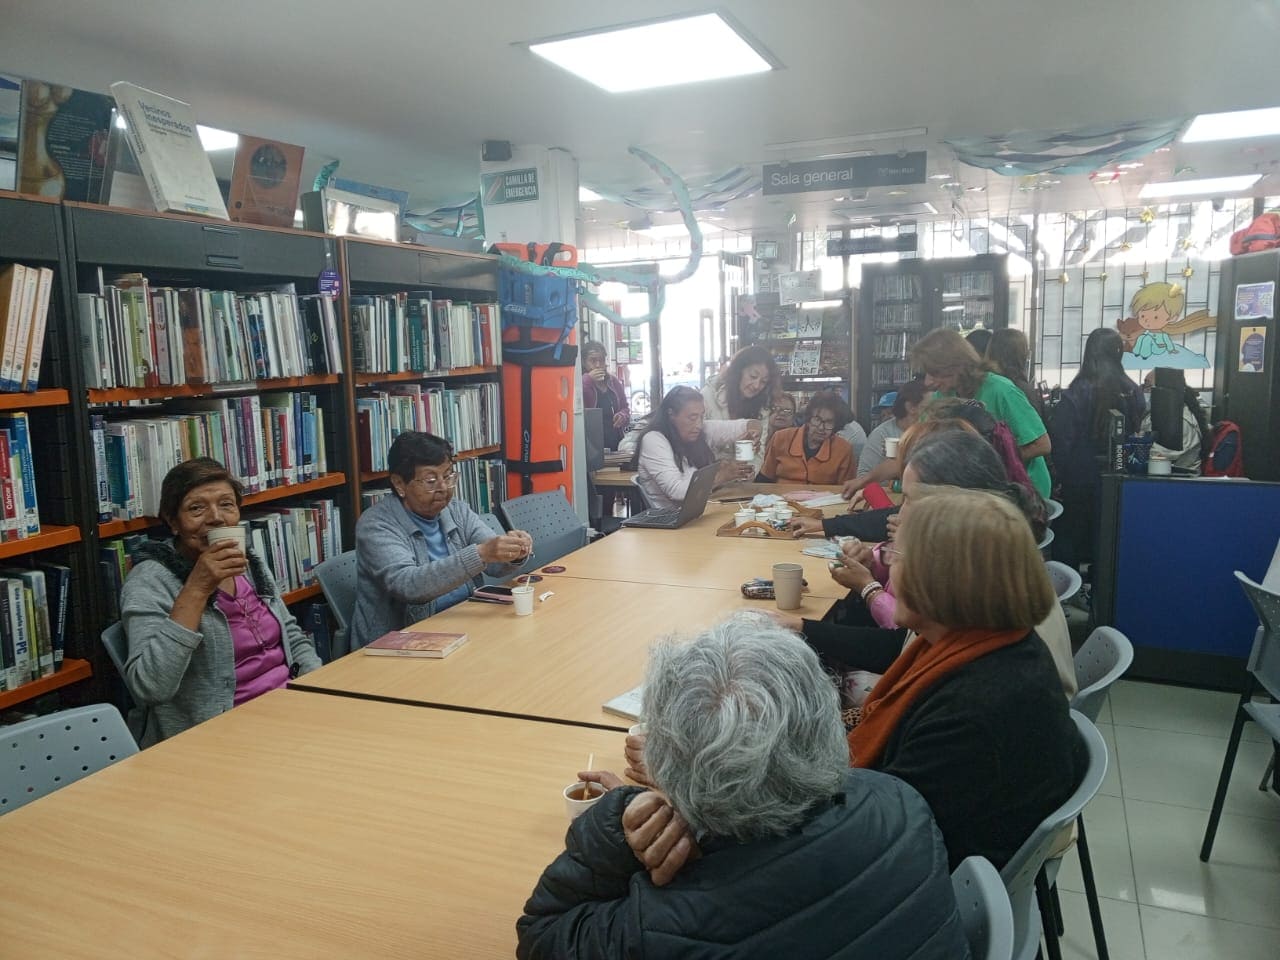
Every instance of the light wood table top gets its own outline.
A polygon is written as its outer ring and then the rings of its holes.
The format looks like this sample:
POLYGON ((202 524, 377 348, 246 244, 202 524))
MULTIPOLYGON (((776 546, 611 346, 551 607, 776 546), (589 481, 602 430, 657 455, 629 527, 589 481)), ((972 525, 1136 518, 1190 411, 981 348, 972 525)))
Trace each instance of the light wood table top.
POLYGON ((605 467, 592 473, 592 479, 597 487, 615 487, 635 489, 632 478, 636 476, 636 472, 617 467, 605 467))
POLYGON ((600 766, 621 766, 622 736, 598 730, 277 690, 1 818, 0 859, 4 864, 5 891, 0 900, 0 955, 27 960, 145 960, 152 958, 385 958, 509 958, 515 955, 515 922, 543 867, 562 850, 566 821, 561 793, 593 752, 600 766))
MULTIPOLYGON (((641 683, 651 642, 670 632, 690 633, 743 608, 777 609, 773 601, 749 601, 740 596, 739 581, 727 581, 724 589, 699 589, 651 583, 623 582, 609 583, 567 575, 547 575, 536 586, 536 596, 551 590, 555 595, 535 604, 535 614, 519 618, 510 606, 465 602, 418 624, 424 630, 468 633, 468 641, 445 659, 370 656, 357 651, 289 683, 293 689, 349 694, 408 703, 498 713, 625 730, 631 722, 604 712, 600 705, 641 683)), ((804 595, 798 615, 818 619, 831 607, 831 599, 804 595)), ((562 561, 571 571, 587 565, 572 559, 579 551, 562 561)))

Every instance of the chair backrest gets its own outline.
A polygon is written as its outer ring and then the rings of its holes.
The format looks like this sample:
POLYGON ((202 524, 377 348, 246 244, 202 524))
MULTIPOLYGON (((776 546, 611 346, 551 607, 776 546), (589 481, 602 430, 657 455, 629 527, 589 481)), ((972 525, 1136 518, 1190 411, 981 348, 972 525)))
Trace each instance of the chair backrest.
POLYGON ((1073 661, 1077 683, 1077 692, 1071 702, 1071 708, 1079 712, 1092 721, 1096 720, 1110 686, 1126 672, 1134 658, 1133 646, 1124 634, 1112 627, 1098 627, 1090 635, 1083 646, 1074 654, 1073 661))
POLYGON ((1065 563, 1056 561, 1046 560, 1045 565, 1055 592, 1060 602, 1065 602, 1075 595, 1082 587, 1082 578, 1079 572, 1065 563))
POLYGON ((0 814, 7 813, 137 752, 138 747, 119 712, 109 704, 93 704, 40 717, 0 728, 0 814))
POLYGON ((1246 595, 1257 614, 1260 624, 1248 662, 1248 669, 1271 697, 1280 700, 1280 594, 1256 583, 1239 571, 1235 571, 1235 576, 1241 583, 1246 595))
POLYGON ((104 629, 101 635, 102 643, 109 657, 122 679, 125 677, 125 664, 128 658, 128 644, 122 623, 117 622, 104 629))
POLYGON ((506 531, 498 517, 493 512, 487 512, 479 515, 486 525, 488 526, 499 536, 503 535, 506 531))
POLYGON ((973 960, 1011 960, 1014 943, 1014 925, 1011 903, 999 873, 991 863, 983 857, 973 856, 961 862, 951 876, 957 904, 973 960))
POLYGON ((1051 523, 1063 514, 1064 508, 1060 502, 1052 499, 1045 499, 1046 509, 1046 518, 1047 522, 1051 523))
POLYGON ((504 502, 499 506, 507 528, 527 531, 533 537, 534 555, 523 569, 529 569, 549 563, 585 545, 587 541, 587 527, 574 511, 561 491, 549 491, 521 496, 504 502))
POLYGON ((1046 529, 1043 539, 1037 545, 1043 558, 1047 561, 1051 555, 1052 545, 1055 538, 1054 530, 1050 529, 1046 529))
POLYGON ((357 552, 353 550, 325 560, 315 568, 315 573, 331 610, 341 631, 349 630, 356 600, 357 552))
POLYGON ((630 482, 639 493, 641 499, 645 506, 645 509, 652 509, 653 505, 639 482, 638 473, 630 478, 630 482))
POLYGON ((1089 719, 1073 709, 1070 715, 1087 749, 1088 765, 1079 785, 1070 797, 1038 826, 1000 872, 1012 906, 1015 931, 1015 957, 1029 957, 1035 954, 1042 928, 1034 890, 1035 879, 1057 841, 1059 832, 1076 819, 1101 786, 1107 767, 1107 749, 1101 734, 1089 719))

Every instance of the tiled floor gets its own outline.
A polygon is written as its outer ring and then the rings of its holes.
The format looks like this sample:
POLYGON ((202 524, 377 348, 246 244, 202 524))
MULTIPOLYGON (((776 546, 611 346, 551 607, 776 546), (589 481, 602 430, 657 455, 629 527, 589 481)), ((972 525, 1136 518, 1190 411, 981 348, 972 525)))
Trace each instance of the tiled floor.
MULTIPOLYGON (((1117 960, 1273 960, 1280 956, 1280 796, 1256 789, 1272 748, 1255 726, 1247 724, 1210 863, 1201 864, 1198 855, 1238 696, 1137 682, 1118 682, 1098 719, 1110 752, 1110 768, 1099 794, 1086 810, 1085 819, 1111 957, 1117 960)), ((1064 958, 1092 958, 1096 955, 1075 852, 1069 853, 1058 880, 1067 932, 1062 944, 1064 958)))

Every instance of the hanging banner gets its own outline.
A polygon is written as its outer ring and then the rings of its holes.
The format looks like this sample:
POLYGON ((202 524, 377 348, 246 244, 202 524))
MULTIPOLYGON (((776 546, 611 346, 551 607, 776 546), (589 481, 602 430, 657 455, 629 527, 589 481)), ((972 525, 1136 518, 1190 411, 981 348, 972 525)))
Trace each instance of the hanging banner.
POLYGON ((780 299, 780 303, 787 304, 823 300, 822 272, 819 268, 814 270, 786 273, 778 275, 780 299))
POLYGON ((839 190, 883 186, 925 183, 927 152, 915 151, 898 154, 835 158, 764 165, 763 171, 763 191, 765 195, 839 190))
POLYGON ((866 236, 866 237, 832 238, 827 239, 827 256, 831 257, 900 252, 915 252, 918 248, 919 235, 915 233, 902 233, 894 237, 866 236))

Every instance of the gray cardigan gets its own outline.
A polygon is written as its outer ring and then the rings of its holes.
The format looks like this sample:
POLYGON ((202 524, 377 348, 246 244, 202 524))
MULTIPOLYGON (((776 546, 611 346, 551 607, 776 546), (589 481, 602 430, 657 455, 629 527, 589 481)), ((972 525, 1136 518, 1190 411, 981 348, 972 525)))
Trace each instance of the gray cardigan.
MULTIPOLYGON (((139 740, 144 747, 181 732, 233 707, 236 687, 234 645, 225 615, 218 609, 213 595, 201 616, 199 632, 189 630, 170 619, 173 605, 194 564, 178 553, 171 541, 154 541, 141 546, 135 554, 135 564, 124 584, 121 597, 121 616, 129 647, 124 679, 133 698, 145 709, 145 722, 139 740)), ((321 666, 313 645, 284 604, 266 564, 251 553, 248 575, 259 595, 280 624, 283 650, 292 677, 321 666)))
POLYGON ((464 502, 455 497, 439 515, 450 557, 433 561, 429 554, 425 535, 395 495, 384 498, 362 513, 356 527, 357 575, 356 599, 351 628, 351 644, 353 651, 392 630, 402 629, 435 613, 435 599, 470 580, 475 587, 483 584, 483 572, 495 577, 506 577, 516 570, 515 564, 492 564, 486 567, 476 546, 498 535, 464 502))

